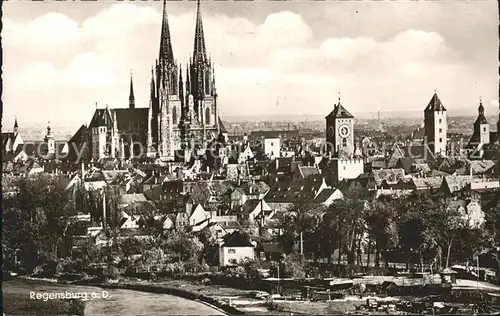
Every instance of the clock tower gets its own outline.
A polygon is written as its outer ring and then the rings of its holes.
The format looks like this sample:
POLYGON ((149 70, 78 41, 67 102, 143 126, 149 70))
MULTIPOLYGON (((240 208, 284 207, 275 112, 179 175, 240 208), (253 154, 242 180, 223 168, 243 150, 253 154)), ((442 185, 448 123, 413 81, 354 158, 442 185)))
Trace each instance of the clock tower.
POLYGON ((341 103, 339 98, 338 104, 335 105, 333 110, 326 118, 326 132, 327 150, 330 157, 339 157, 339 155, 346 157, 352 157, 355 151, 353 130, 354 124, 354 116, 347 111, 341 103))

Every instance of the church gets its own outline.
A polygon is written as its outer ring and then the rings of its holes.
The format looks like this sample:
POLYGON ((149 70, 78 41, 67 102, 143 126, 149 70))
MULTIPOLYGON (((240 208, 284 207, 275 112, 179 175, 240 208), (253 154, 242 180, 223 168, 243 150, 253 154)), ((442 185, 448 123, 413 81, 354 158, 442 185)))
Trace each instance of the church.
POLYGON ((123 159, 143 157, 158 158, 165 160, 183 159, 199 151, 203 151, 210 142, 227 134, 219 115, 215 83, 214 66, 207 53, 200 5, 198 0, 193 53, 187 66, 184 80, 182 69, 174 57, 166 8, 166 1, 164 0, 163 7, 159 55, 151 71, 150 94, 149 108, 136 108, 132 76, 130 82, 129 103, 127 108, 97 108, 87 129, 88 149, 91 159, 95 161, 104 158, 119 158, 123 159))

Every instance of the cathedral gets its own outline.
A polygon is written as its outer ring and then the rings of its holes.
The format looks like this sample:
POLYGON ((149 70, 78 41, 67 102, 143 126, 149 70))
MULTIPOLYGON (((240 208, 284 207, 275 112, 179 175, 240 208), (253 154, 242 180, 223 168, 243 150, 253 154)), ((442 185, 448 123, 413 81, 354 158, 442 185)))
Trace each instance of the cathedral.
POLYGON ((172 46, 165 0, 163 1, 163 9, 159 55, 151 71, 149 108, 139 108, 135 106, 135 101, 132 77, 130 81, 129 104, 127 108, 96 108, 88 129, 91 159, 143 157, 160 158, 164 160, 173 160, 179 157, 183 159, 198 151, 203 151, 210 142, 227 134, 219 115, 213 63, 207 55, 200 5, 198 0, 193 53, 186 68, 184 79, 182 69, 175 59, 172 46))

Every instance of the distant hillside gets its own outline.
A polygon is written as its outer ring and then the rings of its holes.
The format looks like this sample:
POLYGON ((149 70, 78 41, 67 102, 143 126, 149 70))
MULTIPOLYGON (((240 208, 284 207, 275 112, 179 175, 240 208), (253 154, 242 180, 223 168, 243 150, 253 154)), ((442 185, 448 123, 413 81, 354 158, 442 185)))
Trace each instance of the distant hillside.
MULTIPOLYGON (((303 122, 306 121, 323 121, 327 114, 321 115, 316 114, 308 115, 302 115, 287 114, 283 115, 266 115, 244 116, 222 116, 221 118, 225 121, 232 123, 233 122, 248 122, 271 121, 303 122)), ((403 118, 412 119, 423 118, 423 111, 389 111, 385 112, 381 111, 380 114, 381 119, 396 118, 403 118)), ((464 109, 452 109, 448 111, 448 117, 475 117, 477 114, 477 109, 473 108, 466 108, 464 109)), ((353 115, 361 119, 377 119, 379 113, 375 112, 352 112, 353 115)), ((498 115, 498 110, 494 107, 487 107, 485 110, 487 116, 494 116, 498 115)))

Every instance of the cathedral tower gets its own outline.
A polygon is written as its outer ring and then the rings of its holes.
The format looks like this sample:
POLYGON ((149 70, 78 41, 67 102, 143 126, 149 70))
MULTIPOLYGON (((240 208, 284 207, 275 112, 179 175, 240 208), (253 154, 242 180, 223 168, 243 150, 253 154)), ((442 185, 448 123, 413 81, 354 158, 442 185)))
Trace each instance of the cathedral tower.
POLYGON ((430 101, 428 105, 424 111, 424 121, 425 139, 429 147, 433 154, 437 154, 446 155, 447 141, 447 112, 445 108, 438 97, 436 91, 430 101))
POLYGON ((151 99, 150 106, 152 109, 152 120, 151 122, 152 130, 151 136, 153 144, 157 147, 158 156, 166 158, 173 158, 175 149, 180 147, 180 137, 178 127, 183 100, 183 96, 180 94, 177 62, 174 57, 166 8, 166 0, 163 0, 163 6, 162 25, 160 43, 159 56, 156 62, 156 72, 153 76, 151 84, 151 99))
POLYGON ((130 84, 129 101, 129 108, 135 108, 135 100, 133 88, 133 83, 132 74, 131 72, 130 80, 130 84))
POLYGON ((194 113, 190 113, 192 118, 191 127, 198 127, 198 130, 194 133, 196 138, 202 140, 202 146, 204 147, 209 139, 217 137, 219 132, 218 130, 219 122, 217 108, 217 96, 215 86, 215 82, 213 65, 207 53, 205 42, 203 24, 200 6, 200 1, 198 0, 197 5, 197 12, 193 53, 189 66, 189 70, 186 82, 186 89, 188 94, 186 97, 187 104, 191 94, 193 98, 193 107, 194 113))

